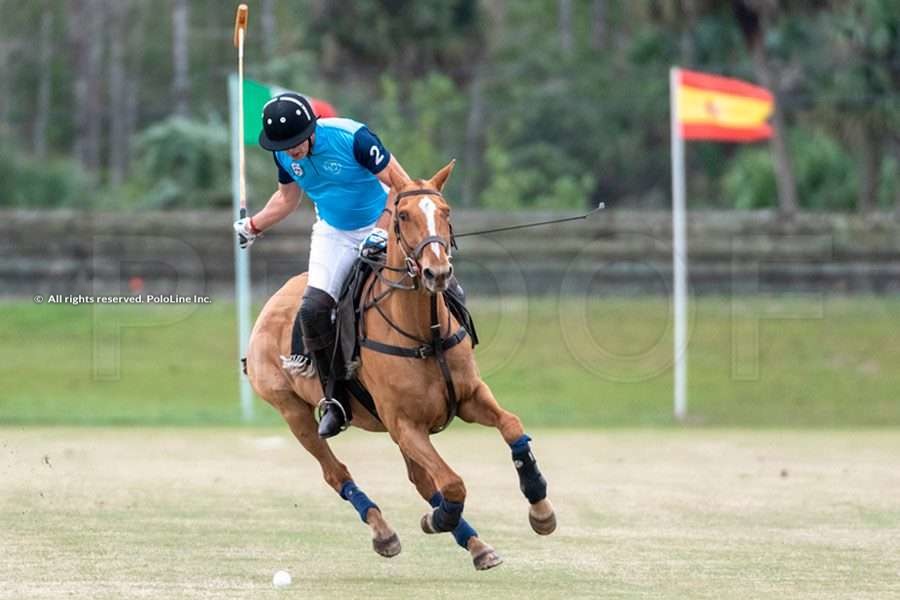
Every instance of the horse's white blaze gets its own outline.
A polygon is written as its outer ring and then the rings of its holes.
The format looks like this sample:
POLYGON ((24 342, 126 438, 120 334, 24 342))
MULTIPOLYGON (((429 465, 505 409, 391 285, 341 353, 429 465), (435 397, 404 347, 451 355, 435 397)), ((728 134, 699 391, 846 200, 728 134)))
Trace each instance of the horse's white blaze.
MULTIPOLYGON (((420 200, 419 206, 426 218, 429 236, 436 236, 436 226, 435 215, 437 208, 436 204, 431 199, 426 197, 420 200)), ((440 245, 436 242, 431 242, 429 245, 432 251, 439 260, 440 258, 440 245)))

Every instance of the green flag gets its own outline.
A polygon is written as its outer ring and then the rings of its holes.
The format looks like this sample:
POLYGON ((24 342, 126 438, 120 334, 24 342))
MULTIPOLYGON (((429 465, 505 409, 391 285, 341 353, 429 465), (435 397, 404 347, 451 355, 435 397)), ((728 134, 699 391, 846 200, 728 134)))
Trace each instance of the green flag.
POLYGON ((275 86, 268 86, 256 81, 244 78, 244 116, 244 143, 254 145, 258 143, 259 135, 262 129, 262 116, 263 106, 273 97, 286 91, 285 89, 275 86))

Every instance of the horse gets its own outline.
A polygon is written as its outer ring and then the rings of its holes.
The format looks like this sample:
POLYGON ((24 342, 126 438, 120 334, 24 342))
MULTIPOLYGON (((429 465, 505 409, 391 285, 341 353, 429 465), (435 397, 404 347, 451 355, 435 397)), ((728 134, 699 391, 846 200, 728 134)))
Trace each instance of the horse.
MULTIPOLYGON (((469 552, 476 570, 486 570, 503 563, 500 556, 462 516, 466 494, 465 484, 433 447, 429 435, 444 428, 455 415, 464 421, 496 428, 510 447, 522 492, 529 503, 529 523, 536 534, 547 535, 556 529, 556 515, 546 492, 548 486, 538 467, 520 418, 501 407, 479 374, 471 343, 447 343, 465 336, 465 331, 440 298, 452 281, 450 207, 441 193, 456 161, 451 161, 428 180, 392 177, 388 204, 393 212, 384 264, 371 275, 364 286, 360 334, 364 332, 356 377, 371 394, 379 419, 352 399, 352 426, 371 432, 387 432, 400 449, 411 483, 432 508, 422 516, 420 526, 425 533, 451 532, 457 544, 469 552), (410 348, 411 340, 421 344, 410 348)), ((378 507, 356 484, 346 466, 333 453, 326 440, 318 438, 314 412, 323 392, 315 374, 290 374, 282 369, 280 356, 288 353, 293 323, 308 280, 305 272, 288 280, 264 306, 253 327, 246 355, 246 373, 255 392, 279 412, 298 441, 320 464, 325 482, 354 507, 362 521, 371 528, 373 549, 386 558, 400 553, 401 541, 378 507)))

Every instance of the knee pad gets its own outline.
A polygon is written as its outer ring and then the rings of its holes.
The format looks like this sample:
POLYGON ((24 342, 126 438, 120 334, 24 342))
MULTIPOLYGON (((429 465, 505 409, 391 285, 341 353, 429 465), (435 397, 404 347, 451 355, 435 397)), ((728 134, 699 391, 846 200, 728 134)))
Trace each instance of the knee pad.
POLYGON ((317 288, 308 287, 305 292, 301 303, 300 314, 303 321, 313 320, 321 317, 322 314, 326 314, 330 317, 332 309, 336 306, 335 300, 326 292, 317 288))
MULTIPOLYGON (((333 310, 336 304, 335 300, 326 292, 317 288, 308 287, 303 297, 299 313, 299 319, 301 323, 304 338, 311 340, 327 334, 333 329, 332 316, 333 310)), ((316 348, 308 348, 309 351, 316 348)))

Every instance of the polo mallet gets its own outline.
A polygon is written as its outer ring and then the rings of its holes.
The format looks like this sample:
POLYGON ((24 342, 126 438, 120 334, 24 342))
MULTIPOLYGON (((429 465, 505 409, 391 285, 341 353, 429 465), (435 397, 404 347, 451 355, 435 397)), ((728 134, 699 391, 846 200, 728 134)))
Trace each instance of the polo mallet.
POLYGON ((600 202, 597 207, 589 212, 582 215, 557 219, 526 224, 514 225, 492 229, 455 234, 455 238, 501 232, 545 225, 585 219, 605 208, 605 203, 600 202))
POLYGON ((244 52, 244 43, 246 32, 248 16, 248 6, 244 4, 239 4, 236 14, 233 40, 235 46, 238 50, 238 127, 239 149, 239 195, 240 219, 246 218, 247 211, 245 165, 244 130, 244 70, 243 66, 244 52))

